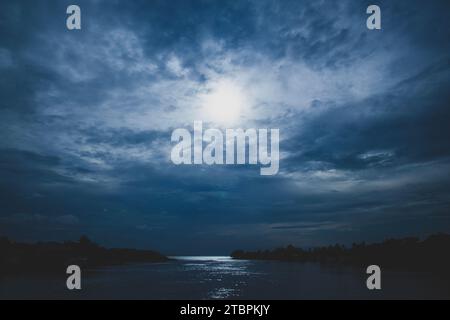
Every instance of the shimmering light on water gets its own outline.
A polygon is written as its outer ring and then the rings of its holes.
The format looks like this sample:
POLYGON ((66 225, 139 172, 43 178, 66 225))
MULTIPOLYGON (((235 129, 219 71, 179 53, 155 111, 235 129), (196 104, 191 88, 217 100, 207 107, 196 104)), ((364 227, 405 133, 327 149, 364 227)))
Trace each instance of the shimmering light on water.
POLYGON ((194 274, 198 277, 198 281, 213 286, 213 289, 209 290, 207 294, 207 298, 216 299, 236 298, 240 296, 241 287, 245 284, 245 277, 259 274, 256 272, 251 272, 249 268, 251 262, 244 260, 234 260, 228 256, 177 256, 172 258, 184 263, 183 265, 184 271, 194 274), (234 278, 234 282, 226 281, 231 278, 234 278))
POLYGON ((450 285, 435 275, 403 272, 383 271, 383 289, 377 292, 366 290, 366 270, 343 267, 322 266, 314 263, 305 263, 265 261, 234 260, 229 257, 177 257, 173 260, 163 263, 124 265, 83 271, 82 290, 78 292, 72 292, 66 289, 64 269, 59 277, 0 277, 0 299, 25 298, 58 299, 377 299, 450 298, 450 285))

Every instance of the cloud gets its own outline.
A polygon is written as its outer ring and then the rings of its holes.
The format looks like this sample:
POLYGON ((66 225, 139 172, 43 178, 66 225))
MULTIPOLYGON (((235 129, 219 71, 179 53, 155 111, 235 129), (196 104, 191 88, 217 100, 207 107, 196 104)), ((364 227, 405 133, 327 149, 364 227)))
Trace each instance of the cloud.
POLYGON ((65 3, 5 1, 0 12, 0 67, 2 71, 0 82, 0 176, 1 232, 21 236, 29 234, 39 239, 48 235, 64 238, 57 230, 61 224, 77 233, 92 232, 107 239, 115 231, 132 243, 160 243, 159 238, 172 239, 161 245, 170 248, 195 243, 200 248, 208 243, 229 250, 231 245, 226 238, 230 233, 250 246, 265 242, 268 246, 296 239, 307 244, 360 238, 364 235, 375 238, 395 234, 449 230, 448 204, 449 141, 449 101, 450 63, 445 54, 450 48, 445 33, 434 30, 448 30, 448 2, 421 3, 381 1, 384 28, 379 33, 365 29, 366 2, 258 1, 220 2, 128 2, 80 1, 83 14, 83 32, 68 32, 64 24, 65 3), (177 167, 170 162, 170 134, 174 128, 192 126, 193 121, 203 119, 204 98, 222 83, 231 83, 245 95, 246 102, 235 127, 280 128, 282 156, 279 175, 266 179, 250 166, 207 166, 177 167), (390 220, 395 227, 375 228, 390 220), (28 218, 10 218, 25 213, 28 218), (40 220, 39 227, 33 228, 33 221, 40 220))
POLYGON ((36 224, 70 225, 74 225, 79 224, 79 220, 76 216, 72 215, 64 215, 52 217, 40 214, 15 214, 7 217, 2 217, 1 220, 11 223, 22 224, 27 224, 31 223, 36 224))

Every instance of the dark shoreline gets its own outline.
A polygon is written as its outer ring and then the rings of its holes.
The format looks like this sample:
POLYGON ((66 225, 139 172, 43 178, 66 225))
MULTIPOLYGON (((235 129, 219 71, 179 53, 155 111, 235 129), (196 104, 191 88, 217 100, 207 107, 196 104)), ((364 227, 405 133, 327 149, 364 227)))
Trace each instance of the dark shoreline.
MULTIPOLYGON (((251 251, 236 250, 231 253, 230 258, 241 260, 255 260, 297 262, 314 262, 331 265, 343 265, 364 268, 372 264, 395 270, 420 271, 426 271, 446 273, 450 270, 450 234, 435 234, 421 241, 417 238, 390 239, 380 243, 368 244, 364 243, 354 244, 348 248, 340 244, 306 249, 298 248, 291 245, 273 250, 251 251)), ((86 269, 92 269, 103 267, 139 263, 165 262, 175 260, 155 251, 102 247, 83 236, 78 242, 67 241, 62 243, 52 242, 41 242, 33 244, 14 242, 4 237, 0 237, 0 274, 35 274, 60 272, 70 265, 74 264, 86 269)))
POLYGON ((414 237, 398 239, 389 239, 380 243, 368 244, 364 243, 354 244, 349 248, 339 244, 327 246, 305 249, 299 248, 289 245, 287 247, 270 250, 246 251, 240 250, 236 250, 231 253, 232 259, 247 260, 281 261, 292 262, 315 262, 332 265, 345 265, 363 268, 373 264, 393 270, 438 272, 444 274, 448 273, 450 269, 450 235, 446 234, 434 234, 421 241, 414 237))
POLYGON ((119 248, 105 248, 89 240, 86 236, 82 236, 78 242, 67 241, 62 243, 54 242, 41 242, 33 244, 13 242, 4 237, 0 237, 0 274, 40 274, 60 272, 65 269, 70 265, 77 265, 83 268, 92 269, 100 267, 138 263, 164 262, 171 260, 157 251, 119 248))

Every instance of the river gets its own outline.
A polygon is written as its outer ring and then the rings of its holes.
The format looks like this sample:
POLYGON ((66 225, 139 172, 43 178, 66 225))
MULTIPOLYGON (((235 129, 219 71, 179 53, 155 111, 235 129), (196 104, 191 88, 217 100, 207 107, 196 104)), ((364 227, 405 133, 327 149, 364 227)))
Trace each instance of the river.
POLYGON ((371 291, 366 288, 366 275, 364 270, 347 267, 325 266, 316 263, 234 260, 229 257, 182 256, 164 263, 139 264, 108 267, 82 272, 82 289, 78 291, 66 290, 64 270, 60 277, 13 276, 0 277, 0 299, 179 299, 411 299, 450 298, 450 288, 449 283, 431 274, 408 272, 398 272, 382 270, 382 290, 371 291))

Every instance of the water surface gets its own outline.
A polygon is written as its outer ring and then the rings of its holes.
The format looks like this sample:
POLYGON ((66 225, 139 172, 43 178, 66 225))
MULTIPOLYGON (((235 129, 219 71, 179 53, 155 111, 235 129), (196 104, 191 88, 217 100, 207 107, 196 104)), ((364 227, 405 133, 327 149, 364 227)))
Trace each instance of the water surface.
POLYGON ((65 286, 65 274, 63 269, 61 277, 38 277, 34 276, 20 277, 16 276, 0 277, 0 299, 22 298, 30 299, 201 299, 409 299, 450 298, 449 283, 432 274, 405 272, 382 271, 382 291, 369 291, 365 284, 367 276, 363 270, 348 267, 324 266, 316 263, 234 260, 229 257, 184 256, 168 262, 158 263, 126 265, 103 268, 82 272, 82 291, 68 291, 65 286))

